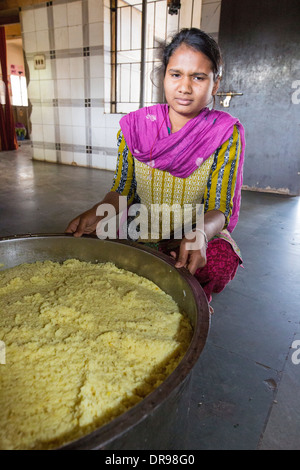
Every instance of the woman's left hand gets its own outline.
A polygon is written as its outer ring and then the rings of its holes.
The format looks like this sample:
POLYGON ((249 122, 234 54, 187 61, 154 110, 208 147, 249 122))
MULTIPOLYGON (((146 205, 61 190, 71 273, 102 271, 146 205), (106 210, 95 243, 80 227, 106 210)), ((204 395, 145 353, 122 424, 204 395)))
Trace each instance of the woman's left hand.
POLYGON ((207 263, 206 252, 206 242, 210 240, 222 230, 225 224, 225 215, 220 211, 215 209, 206 212, 204 215, 204 222, 203 227, 205 236, 200 228, 194 232, 190 232, 186 237, 181 240, 178 256, 173 250, 170 254, 176 261, 175 267, 179 268, 182 267, 186 267, 193 275, 200 268, 204 267, 207 263))
POLYGON ((175 266, 177 268, 185 267, 194 275, 197 269, 201 268, 205 266, 207 261, 206 256, 206 246, 203 235, 198 232, 193 240, 185 238, 181 241, 178 256, 176 256, 176 252, 173 251, 169 254, 175 259, 177 258, 175 266), (201 240, 199 239, 201 235, 201 240))

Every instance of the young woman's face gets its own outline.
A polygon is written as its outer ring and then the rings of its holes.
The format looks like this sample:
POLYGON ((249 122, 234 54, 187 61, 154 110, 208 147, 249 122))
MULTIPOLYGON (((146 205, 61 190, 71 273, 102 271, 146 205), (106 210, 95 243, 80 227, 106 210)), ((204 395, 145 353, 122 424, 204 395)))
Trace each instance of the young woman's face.
POLYGON ((177 122, 184 122, 198 115, 200 111, 210 103, 212 97, 217 91, 219 84, 219 80, 214 81, 211 61, 202 53, 194 49, 183 44, 179 46, 170 58, 166 70, 164 81, 164 87, 166 99, 169 106, 169 112, 171 123, 173 118, 177 122))

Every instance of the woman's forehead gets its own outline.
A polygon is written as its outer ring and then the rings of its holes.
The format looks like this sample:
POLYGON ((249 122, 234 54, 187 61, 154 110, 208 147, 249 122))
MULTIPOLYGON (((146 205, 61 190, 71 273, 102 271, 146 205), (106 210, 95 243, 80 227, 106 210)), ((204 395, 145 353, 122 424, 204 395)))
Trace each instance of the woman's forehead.
POLYGON ((182 44, 177 48, 171 56, 166 69, 187 70, 193 71, 193 73, 200 72, 208 73, 212 71, 212 64, 209 58, 203 53, 199 51, 184 44, 182 44))

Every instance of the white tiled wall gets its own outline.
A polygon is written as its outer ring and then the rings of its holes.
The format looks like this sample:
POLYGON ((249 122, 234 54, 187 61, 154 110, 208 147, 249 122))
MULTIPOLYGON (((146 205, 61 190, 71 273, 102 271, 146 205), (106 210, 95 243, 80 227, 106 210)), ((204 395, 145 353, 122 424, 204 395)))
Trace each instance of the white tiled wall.
POLYGON ((120 115, 105 114, 105 110, 109 112, 110 86, 110 53, 104 46, 104 33, 110 37, 110 29, 109 0, 52 0, 44 3, 21 8, 21 21, 24 51, 28 68, 28 93, 31 106, 31 136, 34 159, 111 170, 115 169, 117 156, 116 137, 119 126, 120 115), (46 59, 46 68, 42 70, 35 70, 33 57, 37 54, 44 54, 46 59))
MULTIPOLYGON (((20 14, 24 49, 28 71, 28 93, 31 106, 31 137, 33 148, 33 155, 35 159, 111 170, 115 169, 117 156, 116 137, 121 115, 109 115, 110 107, 110 0, 52 0, 44 3, 23 7, 20 14), (42 70, 35 70, 33 57, 37 54, 44 54, 46 59, 46 68, 42 70)), ((201 28, 217 37, 218 33, 221 0, 200 0, 194 4, 194 26, 198 27, 201 18, 201 28)), ((192 1, 188 0, 182 7, 182 19, 192 1)))

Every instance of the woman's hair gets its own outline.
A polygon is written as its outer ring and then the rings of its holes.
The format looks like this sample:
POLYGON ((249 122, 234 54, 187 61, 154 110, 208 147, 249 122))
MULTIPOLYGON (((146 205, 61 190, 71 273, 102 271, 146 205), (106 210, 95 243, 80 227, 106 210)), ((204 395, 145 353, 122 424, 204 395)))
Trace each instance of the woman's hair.
POLYGON ((203 31, 197 28, 184 28, 177 33, 172 39, 170 43, 165 46, 162 53, 163 76, 165 74, 170 58, 175 51, 183 44, 196 50, 203 53, 212 63, 212 69, 214 77, 214 81, 221 77, 222 71, 222 58, 219 46, 213 38, 203 31))

